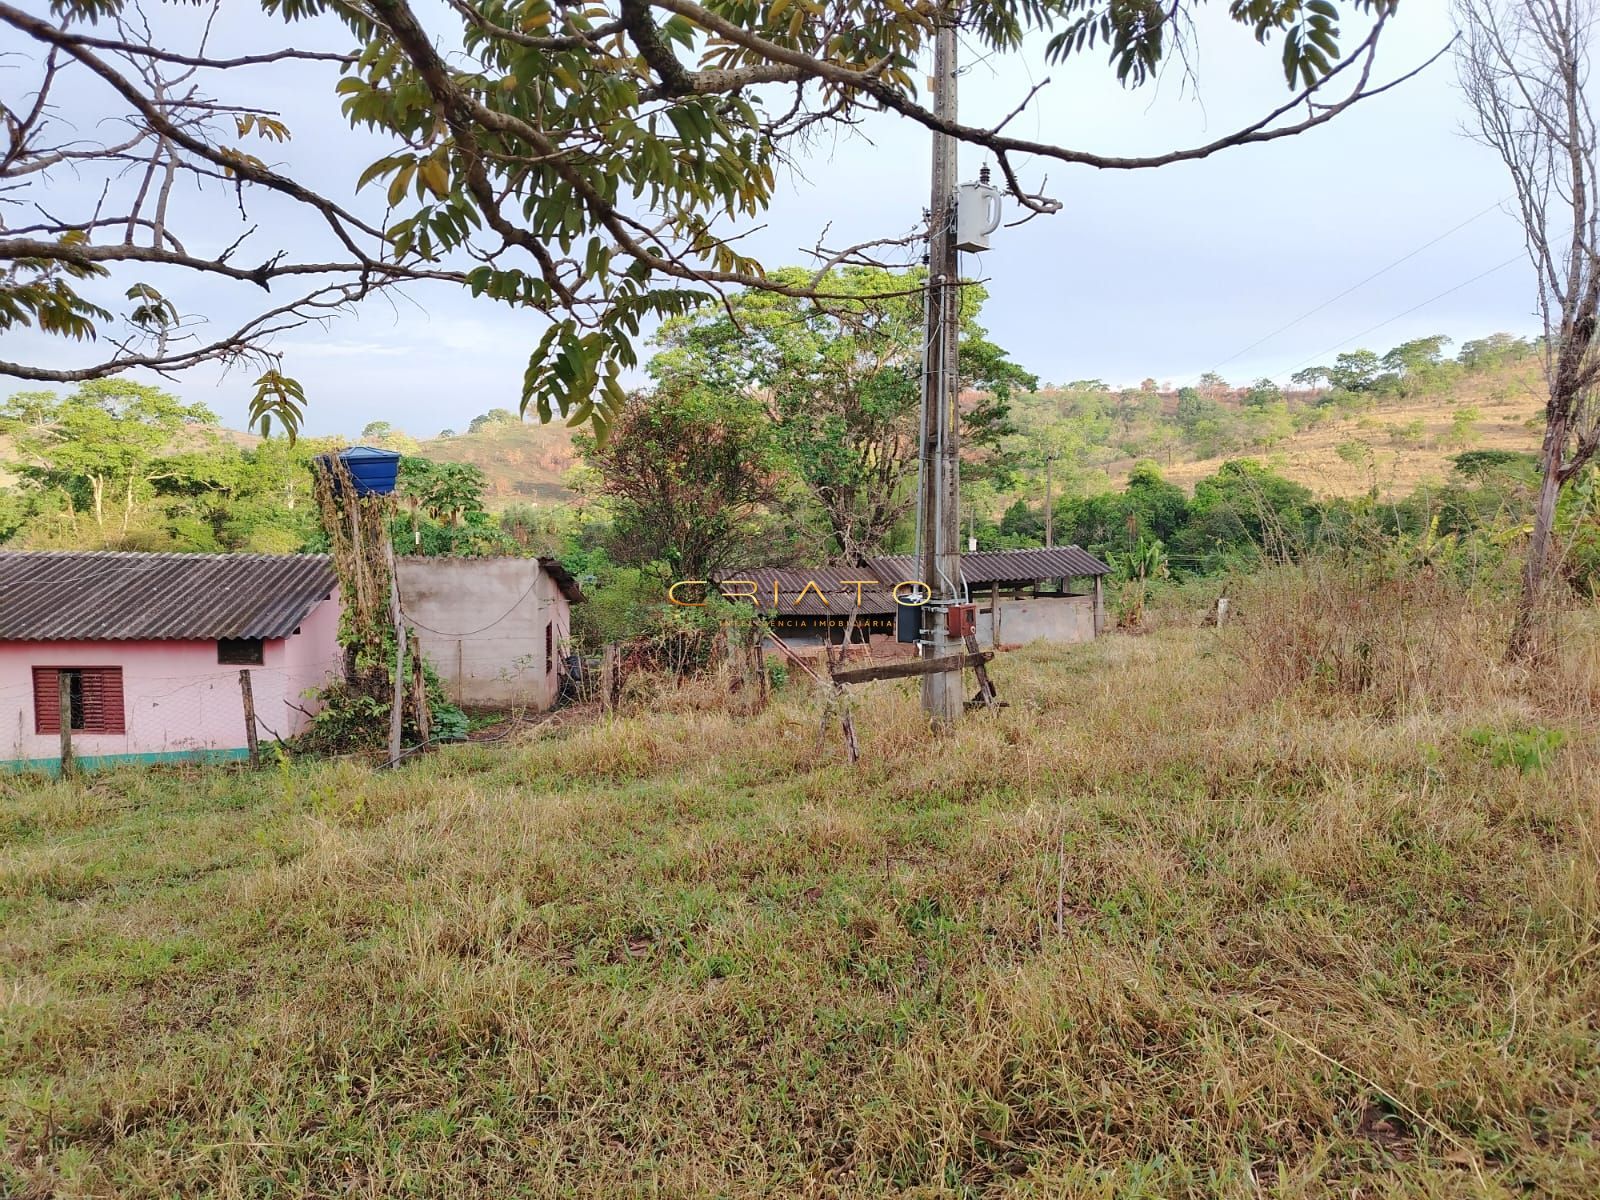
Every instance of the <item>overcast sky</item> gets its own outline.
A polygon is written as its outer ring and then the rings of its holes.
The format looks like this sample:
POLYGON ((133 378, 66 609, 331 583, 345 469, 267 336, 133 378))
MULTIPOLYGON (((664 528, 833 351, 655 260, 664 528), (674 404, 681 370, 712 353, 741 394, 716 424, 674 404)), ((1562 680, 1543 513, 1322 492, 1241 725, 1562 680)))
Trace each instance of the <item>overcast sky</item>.
MULTIPOLYGON (((1496 156, 1462 134, 1465 111, 1448 56, 1423 75, 1304 136, 1225 152, 1201 162, 1134 173, 1028 163, 1024 182, 1047 181, 1063 212, 994 234, 991 252, 966 259, 966 271, 985 277, 991 298, 982 317, 996 341, 1047 382, 1097 377, 1121 386, 1149 377, 1180 385, 1213 368, 1234 382, 1288 373, 1360 345, 1381 351, 1411 337, 1443 331, 1459 341, 1501 330, 1534 333, 1532 276, 1504 203, 1510 187, 1496 156), (1353 288, 1291 328, 1274 331, 1353 288)), ((397 305, 378 303, 323 330, 290 334, 278 344, 309 396, 308 432, 352 434, 382 418, 424 437, 495 406, 515 407, 527 352, 541 331, 538 320, 445 288, 417 288, 397 305)), ((1046 70, 1041 54, 986 61, 965 49, 960 115, 974 124, 999 120, 1046 74, 1053 80, 1008 129, 1021 136, 1114 153, 1154 152, 1209 140, 1284 99, 1277 45, 1262 49, 1215 6, 1200 23, 1195 88, 1171 71, 1160 85, 1123 93, 1096 54, 1046 70)), ((825 225, 832 245, 904 233, 927 203, 928 136, 909 124, 883 117, 854 136, 818 144, 748 242, 771 265, 801 262, 825 225)), ((378 153, 361 136, 328 128, 333 75, 275 68, 266 87, 297 135, 283 158, 333 192, 347 193, 360 169, 378 153)), ((1443 0, 1406 0, 1386 36, 1382 69, 1402 73, 1445 45, 1452 33, 1443 0)), ((173 388, 210 405, 229 423, 242 426, 251 375, 207 368, 173 388)), ((178 298, 184 311, 205 311, 220 325, 252 297, 189 280, 178 298)), ((252 45, 270 31, 253 5, 224 5, 216 49, 252 45)), ((5 357, 66 361, 70 353, 20 334, 9 338, 5 357)), ((278 223, 264 206, 255 248, 291 237, 303 218, 278 223)), ((230 202, 215 194, 190 200, 192 221, 230 202)), ((960 177, 975 178, 983 156, 963 147, 960 177)))

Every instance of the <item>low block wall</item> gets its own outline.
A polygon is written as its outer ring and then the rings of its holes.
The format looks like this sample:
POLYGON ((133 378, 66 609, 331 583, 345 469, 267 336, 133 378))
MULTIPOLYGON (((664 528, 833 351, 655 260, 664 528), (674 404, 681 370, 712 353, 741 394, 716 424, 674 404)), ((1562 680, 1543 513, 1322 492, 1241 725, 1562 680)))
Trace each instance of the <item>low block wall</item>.
POLYGON ((559 687, 559 666, 570 647, 570 610, 554 579, 533 559, 509 558, 476 559, 404 558, 397 563, 402 606, 408 624, 417 629, 421 647, 458 705, 471 708, 552 707, 559 687))
POLYGON ((1019 645, 1038 640, 1067 643, 1088 642, 1094 639, 1094 609, 1092 596, 1086 595, 1028 597, 1019 599, 1000 598, 998 606, 998 631, 989 603, 981 604, 978 614, 978 640, 985 645, 1019 645))

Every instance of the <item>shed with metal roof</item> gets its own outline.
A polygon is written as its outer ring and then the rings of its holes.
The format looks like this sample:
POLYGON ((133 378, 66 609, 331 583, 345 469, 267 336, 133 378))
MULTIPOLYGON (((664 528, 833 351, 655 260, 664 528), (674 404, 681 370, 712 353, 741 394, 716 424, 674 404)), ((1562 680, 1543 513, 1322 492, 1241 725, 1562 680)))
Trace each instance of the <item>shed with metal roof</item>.
MULTIPOLYGON (((1034 640, 1078 641, 1093 638, 1105 625, 1101 580, 1111 567, 1077 546, 963 553, 962 580, 978 609, 978 639, 989 644, 1014 644, 1034 640), (1074 580, 1087 585, 1083 590, 1073 591, 1074 580)), ((717 583, 724 597, 751 601, 786 642, 813 648, 826 641, 840 642, 852 616, 859 640, 893 639, 897 588, 906 595, 920 579, 919 561, 912 555, 877 556, 857 567, 755 567, 724 573, 717 583)))
POLYGON ((58 763, 65 725, 74 756, 81 762, 232 758, 247 752, 246 672, 259 738, 291 737, 310 722, 308 695, 340 674, 339 607, 335 573, 327 556, 84 552, 0 552, 0 763, 58 763))

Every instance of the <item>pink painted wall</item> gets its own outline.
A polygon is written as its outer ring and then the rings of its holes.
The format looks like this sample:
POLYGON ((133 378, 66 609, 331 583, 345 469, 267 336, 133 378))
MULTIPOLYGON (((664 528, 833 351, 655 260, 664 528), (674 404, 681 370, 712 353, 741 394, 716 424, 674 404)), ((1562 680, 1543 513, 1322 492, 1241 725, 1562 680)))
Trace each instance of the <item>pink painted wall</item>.
MULTIPOLYGON (((218 664, 216 641, 0 641, 0 760, 57 758, 60 737, 35 733, 32 685, 32 667, 118 666, 122 667, 126 734, 74 734, 74 752, 81 756, 184 753, 189 751, 238 749, 247 745, 238 666, 218 664)), ((336 596, 314 606, 295 635, 265 642, 262 666, 252 667, 252 690, 264 743, 274 733, 286 738, 302 730, 309 719, 290 704, 312 707, 303 694, 338 674, 340 661, 337 639, 339 604, 336 596)))

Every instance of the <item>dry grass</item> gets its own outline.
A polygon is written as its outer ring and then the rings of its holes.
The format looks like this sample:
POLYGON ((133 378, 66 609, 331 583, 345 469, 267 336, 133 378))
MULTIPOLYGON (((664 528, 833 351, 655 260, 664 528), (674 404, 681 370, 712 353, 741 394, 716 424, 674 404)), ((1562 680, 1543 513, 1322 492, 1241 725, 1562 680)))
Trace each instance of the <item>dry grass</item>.
POLYGON ((487 425, 476 432, 461 431, 451 439, 430 439, 421 444, 421 453, 434 460, 472 465, 483 471, 487 482, 483 498, 495 511, 513 503, 566 504, 575 499, 564 483, 565 476, 580 460, 573 442, 573 430, 558 422, 544 426, 536 420, 487 425))
MULTIPOLYGON (((1600 1166, 1599 767, 1587 705, 1543 702, 1476 650, 1496 628, 1449 597, 1379 647, 1406 652, 1389 672, 1348 671, 1350 641, 1318 647, 1338 585, 1277 578, 1242 597, 1237 623, 1006 655, 994 670, 1010 706, 930 748, 909 685, 882 684, 859 703, 862 769, 843 766, 834 728, 818 743, 819 703, 797 686, 759 719, 690 711, 645 713, 529 744, 461 747, 387 776, 336 763, 265 774, 113 775, 87 785, 0 783, 0 1118, 6 1125, 0 1191, 23 1196, 1341 1196, 1594 1195, 1600 1166), (1568 744, 1540 770, 1499 765, 1474 733, 1563 730, 1568 744)), ((1572 637, 1564 697, 1595 694, 1591 642, 1572 637)), ((1354 623, 1373 638, 1390 627, 1381 601, 1354 623)))
MULTIPOLYGON (((1385 497, 1406 496, 1421 486, 1445 482, 1453 468, 1452 457, 1467 448, 1534 452, 1538 449, 1543 427, 1542 379, 1536 366, 1522 366, 1464 382, 1451 395, 1382 404, 1372 411, 1332 420, 1293 434, 1272 449, 1242 455, 1259 459, 1321 497, 1365 496, 1374 484, 1385 497), (1453 413, 1464 406, 1478 409, 1480 416, 1472 423, 1469 443, 1456 442, 1452 430, 1453 413), (1364 442, 1374 454, 1370 464, 1348 462, 1337 453, 1340 443, 1364 442)), ((1224 462, 1240 454, 1201 459, 1183 459, 1161 464, 1163 477, 1191 491, 1199 480, 1215 473, 1224 462)), ((1137 459, 1123 459, 1107 467, 1113 485, 1121 488, 1137 459)))

